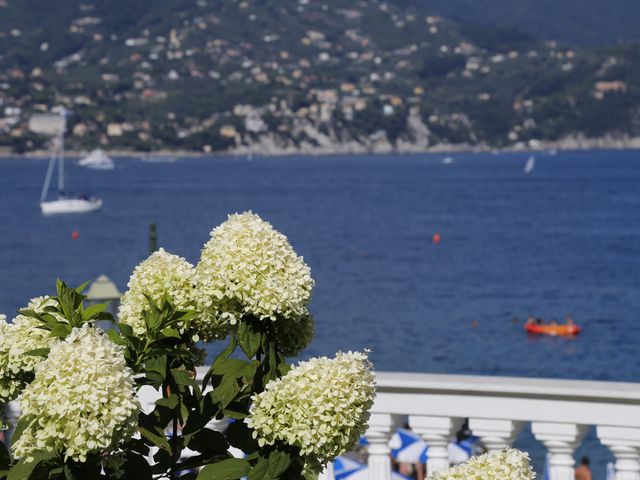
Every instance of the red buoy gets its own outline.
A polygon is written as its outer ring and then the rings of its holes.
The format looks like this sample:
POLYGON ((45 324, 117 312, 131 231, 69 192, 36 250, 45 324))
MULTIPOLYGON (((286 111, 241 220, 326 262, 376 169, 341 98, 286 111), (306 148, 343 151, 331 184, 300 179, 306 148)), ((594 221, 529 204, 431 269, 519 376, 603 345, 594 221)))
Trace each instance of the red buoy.
POLYGON ((71 236, 73 240, 77 240, 79 237, 79 232, 74 230, 73 232, 72 230, 71 236))
POLYGON ((441 242, 441 236, 438 231, 432 237, 432 242, 437 245, 438 244, 441 242))

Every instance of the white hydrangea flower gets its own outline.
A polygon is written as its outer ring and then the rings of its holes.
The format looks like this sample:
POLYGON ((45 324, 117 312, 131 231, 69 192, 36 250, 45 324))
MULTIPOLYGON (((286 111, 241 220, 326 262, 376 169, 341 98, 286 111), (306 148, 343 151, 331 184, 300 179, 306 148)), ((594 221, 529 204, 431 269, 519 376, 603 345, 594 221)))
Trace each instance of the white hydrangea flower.
POLYGON ((158 302, 166 294, 178 310, 193 310, 195 303, 195 294, 194 285, 195 279, 193 266, 183 258, 167 252, 161 248, 138 265, 134 270, 128 283, 128 289, 122 298, 118 313, 120 322, 129 325, 137 335, 144 335, 147 330, 142 313, 150 306, 145 295, 149 296, 153 301, 158 302))
POLYGON ((84 462, 90 452, 107 452, 116 448, 120 441, 130 438, 136 430, 139 405, 135 395, 133 374, 126 364, 121 346, 114 345, 100 330, 88 325, 73 330, 65 340, 59 341, 52 346, 48 358, 37 365, 34 379, 19 398, 22 410, 22 421, 29 423, 13 446, 16 457, 29 458, 39 452, 59 452, 76 461, 84 462))
POLYGON ((491 454, 486 454, 471 458, 470 460, 463 464, 452 467, 448 470, 434 473, 429 476, 429 480, 459 480, 482 479, 519 480, 533 480, 536 476, 531 466, 528 454, 515 449, 508 449, 502 452, 491 454))
MULTIPOLYGON (((57 339, 51 336, 49 331, 41 328, 42 323, 35 319, 24 315, 18 315, 11 324, 6 322, 6 318, 3 314, 0 318, 0 403, 4 403, 16 398, 21 391, 32 377, 35 366, 43 360, 42 356, 32 355, 26 355, 27 352, 50 347, 57 339)), ((47 296, 32 298, 26 308, 41 314, 47 306, 55 305, 55 300, 47 296)))
POLYGON ((366 429, 375 394, 375 379, 366 354, 356 352, 338 353, 334 359, 323 357, 301 362, 283 377, 267 384, 264 391, 252 398, 251 415, 246 420, 260 446, 279 442, 298 447, 308 470, 317 472, 327 463, 354 446, 366 429))
POLYGON ((260 319, 297 318, 308 313, 307 309, 314 283, 304 259, 295 253, 286 236, 275 230, 270 224, 251 212, 230 215, 227 221, 211 231, 211 238, 204 246, 197 268, 199 310, 203 312, 202 326, 203 336, 209 339, 225 335, 226 325, 234 325, 245 315, 252 315, 260 319))

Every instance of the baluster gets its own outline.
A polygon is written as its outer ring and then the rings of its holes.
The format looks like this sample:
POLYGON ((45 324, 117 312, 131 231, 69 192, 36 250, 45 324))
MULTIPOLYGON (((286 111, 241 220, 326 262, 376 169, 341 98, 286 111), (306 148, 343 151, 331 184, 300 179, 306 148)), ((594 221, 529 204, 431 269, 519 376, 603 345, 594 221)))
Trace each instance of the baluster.
POLYGON ((413 431, 421 436, 428 446, 426 469, 427 469, 427 475, 437 472, 445 470, 449 468, 448 452, 448 445, 456 433, 460 428, 464 420, 463 418, 440 417, 434 416, 410 415, 409 420, 410 425, 413 431))
POLYGON ((390 438, 401 421, 401 417, 397 415, 380 413, 372 413, 369 422, 369 427, 365 435, 369 443, 368 454, 369 480, 391 480, 391 468, 390 449, 388 445, 390 438))
POLYGON ((496 453, 502 451, 511 446, 522 428, 523 422, 509 420, 489 419, 485 419, 469 418, 469 427, 473 434, 481 438, 489 453, 496 453))
POLYGON ((544 444, 548 451, 550 480, 574 480, 575 476, 575 462, 573 457, 573 453, 575 449, 579 444, 588 428, 582 425, 559 423, 532 422, 532 431, 535 437, 544 444))
POLYGON ((602 444, 608 447, 615 457, 616 480, 640 480, 640 429, 634 428, 603 426, 597 426, 596 433, 602 444))

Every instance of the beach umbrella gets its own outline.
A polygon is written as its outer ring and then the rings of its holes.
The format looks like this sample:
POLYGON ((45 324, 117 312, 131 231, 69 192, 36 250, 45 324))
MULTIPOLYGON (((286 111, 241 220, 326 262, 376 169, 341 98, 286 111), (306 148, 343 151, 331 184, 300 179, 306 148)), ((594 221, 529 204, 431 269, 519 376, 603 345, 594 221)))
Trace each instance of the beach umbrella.
POLYGON ((425 463, 427 458, 427 452, 428 448, 426 443, 416 434, 410 430, 400 428, 395 433, 389 442, 392 457, 399 463, 425 463))
MULTIPOLYGON (((398 462, 411 464, 422 463, 426 463, 428 456, 428 446, 419 436, 410 430, 400 428, 397 430, 390 440, 389 445, 392 457, 398 462)), ((460 442, 449 442, 448 449, 449 463, 456 465, 467 461, 472 455, 475 442, 477 442, 477 437, 471 437, 460 442)))
POLYGON ((448 445, 448 457, 450 465, 456 465, 461 464, 467 461, 471 456, 471 452, 460 443, 450 442, 448 445))
POLYGON ((334 468, 334 475, 336 480, 339 480, 352 473, 365 467, 366 466, 356 461, 344 456, 339 456, 334 462, 333 466, 334 468))

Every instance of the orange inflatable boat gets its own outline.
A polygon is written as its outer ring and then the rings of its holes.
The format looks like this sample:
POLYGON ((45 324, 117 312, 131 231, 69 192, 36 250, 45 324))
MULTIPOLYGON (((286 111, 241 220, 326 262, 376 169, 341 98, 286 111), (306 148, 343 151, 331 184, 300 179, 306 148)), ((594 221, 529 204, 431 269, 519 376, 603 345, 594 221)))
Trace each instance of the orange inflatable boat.
POLYGON ((549 335, 554 336, 571 336, 579 334, 582 328, 574 324, 547 324, 525 323, 524 328, 528 333, 549 335))

